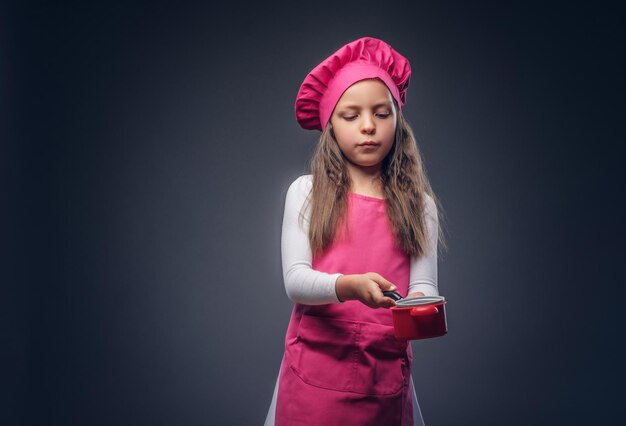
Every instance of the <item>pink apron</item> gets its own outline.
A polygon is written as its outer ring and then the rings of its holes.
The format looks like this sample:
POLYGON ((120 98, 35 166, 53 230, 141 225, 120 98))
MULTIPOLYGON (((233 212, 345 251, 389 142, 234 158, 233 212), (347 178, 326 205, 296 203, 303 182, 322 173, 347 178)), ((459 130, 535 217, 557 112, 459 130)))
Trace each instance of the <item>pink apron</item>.
MULTIPOLYGON (((409 425, 413 424, 412 400, 409 387, 412 357, 410 345, 394 338, 391 313, 388 309, 371 309, 357 301, 315 306, 295 304, 285 338, 285 353, 280 376, 276 409, 276 425, 409 425)), ((377 272, 396 285, 400 294, 406 296, 408 290, 409 270, 409 257, 396 245, 386 214, 384 200, 350 193, 348 201, 348 228, 343 230, 333 244, 321 255, 313 259, 313 269, 330 273, 357 274, 377 272)))

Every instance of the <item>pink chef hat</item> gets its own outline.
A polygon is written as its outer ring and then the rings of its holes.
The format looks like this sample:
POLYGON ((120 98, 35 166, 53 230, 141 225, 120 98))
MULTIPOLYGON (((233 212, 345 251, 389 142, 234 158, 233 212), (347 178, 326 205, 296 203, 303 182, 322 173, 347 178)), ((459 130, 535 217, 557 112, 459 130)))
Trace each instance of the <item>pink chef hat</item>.
POLYGON ((297 120, 301 127, 311 130, 315 129, 322 130, 328 122, 337 102, 346 89, 356 82, 364 79, 379 78, 384 82, 397 102, 400 108, 404 105, 409 84, 411 72, 409 61, 384 41, 371 37, 364 37, 346 44, 314 68, 305 78, 300 88, 296 98, 295 108, 297 120))

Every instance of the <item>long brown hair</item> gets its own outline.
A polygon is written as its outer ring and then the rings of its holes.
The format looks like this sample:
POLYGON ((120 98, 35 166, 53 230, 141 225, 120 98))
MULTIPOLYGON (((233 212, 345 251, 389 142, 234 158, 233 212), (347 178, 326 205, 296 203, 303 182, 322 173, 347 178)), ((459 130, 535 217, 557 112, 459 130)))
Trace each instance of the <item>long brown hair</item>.
MULTIPOLYGON (((425 252, 428 242, 428 233, 425 214, 425 195, 431 196, 437 207, 438 218, 442 217, 439 201, 432 191, 416 142, 413 132, 400 109, 396 107, 397 120, 394 144, 383 162, 380 177, 386 201, 386 209, 397 243, 409 255, 420 256, 425 252)), ((322 132, 317 148, 311 160, 311 170, 313 177, 313 186, 307 202, 310 210, 309 242, 313 253, 320 253, 332 243, 337 229, 343 224, 347 209, 347 198, 351 183, 346 164, 346 160, 338 145, 330 121, 322 132)), ((439 242, 445 247, 441 224, 437 231, 439 242)))

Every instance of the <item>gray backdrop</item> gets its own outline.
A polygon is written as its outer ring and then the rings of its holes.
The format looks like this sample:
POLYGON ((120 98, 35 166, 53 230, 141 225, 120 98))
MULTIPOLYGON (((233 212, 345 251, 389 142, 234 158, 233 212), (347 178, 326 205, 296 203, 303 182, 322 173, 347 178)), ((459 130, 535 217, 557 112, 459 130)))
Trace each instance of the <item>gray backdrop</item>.
POLYGON ((279 242, 284 198, 289 183, 306 170, 318 133, 299 129, 293 112, 294 97, 306 73, 341 45, 365 35, 383 38, 412 62, 413 74, 405 112, 416 133, 432 184, 445 209, 449 250, 439 258, 439 289, 448 301, 449 335, 413 343, 416 390, 427 425, 609 424, 624 416, 623 381, 624 276, 616 273, 624 258, 623 190, 618 186, 624 121, 623 19, 611 5, 585 6, 570 2, 345 2, 272 5, 266 2, 193 5, 176 2, 69 4, 25 2, 2 5, 2 151, 4 256, 3 363, 3 424, 126 425, 255 425, 264 420, 282 355, 283 339, 292 306, 282 285, 279 242))

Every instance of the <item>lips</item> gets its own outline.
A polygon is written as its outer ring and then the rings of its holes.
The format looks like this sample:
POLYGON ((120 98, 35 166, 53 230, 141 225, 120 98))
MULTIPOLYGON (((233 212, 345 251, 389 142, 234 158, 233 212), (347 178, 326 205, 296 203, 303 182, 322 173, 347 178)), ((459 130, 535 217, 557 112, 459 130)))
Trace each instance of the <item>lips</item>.
POLYGON ((370 147, 374 147, 380 145, 380 144, 374 141, 365 141, 363 142, 358 144, 358 146, 370 147))

